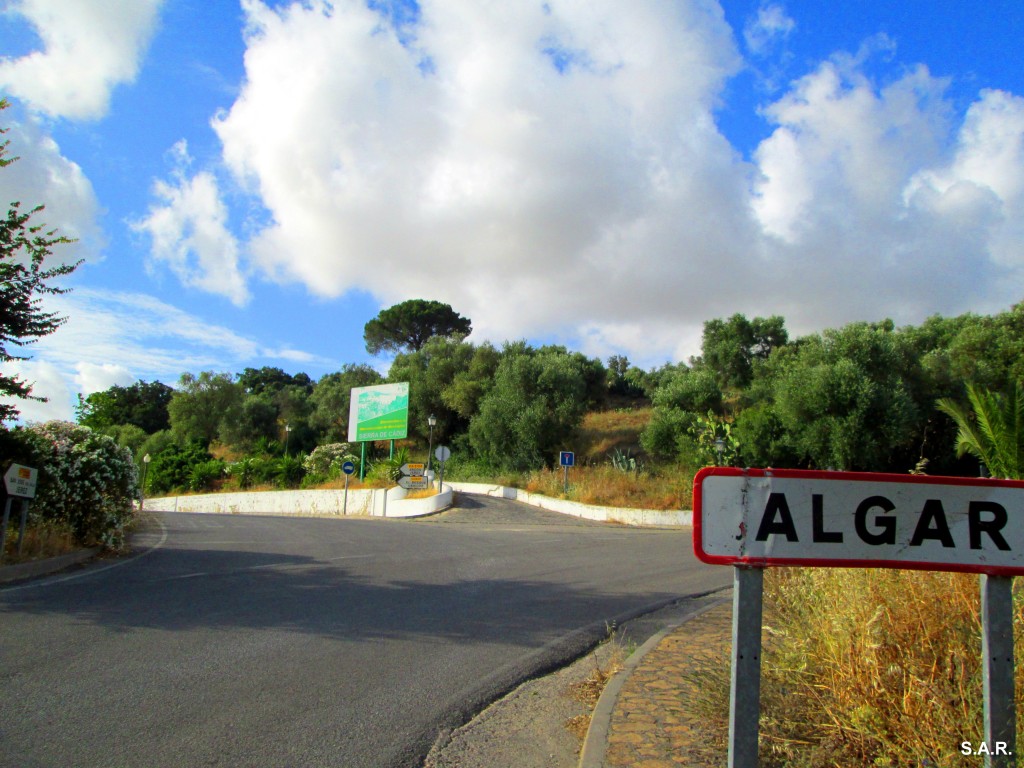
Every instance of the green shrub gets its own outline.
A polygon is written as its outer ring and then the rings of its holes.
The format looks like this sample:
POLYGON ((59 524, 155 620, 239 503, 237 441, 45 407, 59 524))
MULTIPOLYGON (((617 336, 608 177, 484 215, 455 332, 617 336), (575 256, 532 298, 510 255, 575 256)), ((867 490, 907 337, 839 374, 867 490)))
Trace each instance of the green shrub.
POLYGON ((379 460, 372 464, 367 475, 367 479, 374 481, 378 481, 393 484, 397 483, 402 476, 401 467, 409 461, 408 451, 403 448, 396 452, 393 457, 379 460))
POLYGON ((193 441, 186 444, 171 444, 152 458, 147 474, 146 495, 158 495, 190 488, 191 484, 193 469, 197 465, 211 461, 212 457, 200 442, 193 441))
POLYGON ((13 431, 13 439, 23 447, 18 456, 24 463, 39 470, 38 487, 31 508, 36 519, 67 525, 81 544, 97 545, 116 550, 124 546, 125 529, 132 517, 132 503, 138 489, 138 473, 130 451, 117 445, 113 439, 88 428, 62 421, 53 421, 13 431))
POLYGON ((226 470, 227 474, 237 482, 239 488, 243 490, 250 488, 253 485, 255 476, 253 459, 248 457, 227 465, 226 470))
POLYGON ((306 472, 322 476, 326 479, 330 479, 340 475, 342 464, 347 461, 351 461, 358 466, 359 459, 351 453, 350 445, 346 443, 331 443, 316 447, 303 461, 302 465, 306 472))
POLYGON ((226 473, 226 465, 222 460, 213 459, 193 465, 189 480, 189 489, 193 491, 209 491, 214 489, 216 481, 223 479, 226 473))
POLYGON ((302 460, 296 457, 285 456, 276 460, 276 469, 274 475, 274 482, 278 487, 289 488, 296 488, 300 485, 305 473, 302 460))

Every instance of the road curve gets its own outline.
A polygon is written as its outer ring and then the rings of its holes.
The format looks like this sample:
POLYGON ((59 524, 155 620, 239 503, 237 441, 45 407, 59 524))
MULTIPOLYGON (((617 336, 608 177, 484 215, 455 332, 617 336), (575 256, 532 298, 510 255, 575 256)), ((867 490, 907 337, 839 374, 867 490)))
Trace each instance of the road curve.
POLYGON ((729 575, 694 561, 687 530, 642 530, 575 520, 507 501, 466 497, 460 509, 423 521, 350 520, 161 513, 139 538, 136 557, 94 564, 80 571, 0 589, 0 766, 150 766, 343 766, 351 768, 419 765, 440 731, 457 725, 513 684, 582 652, 602 633, 605 622, 650 605, 727 586, 729 575))

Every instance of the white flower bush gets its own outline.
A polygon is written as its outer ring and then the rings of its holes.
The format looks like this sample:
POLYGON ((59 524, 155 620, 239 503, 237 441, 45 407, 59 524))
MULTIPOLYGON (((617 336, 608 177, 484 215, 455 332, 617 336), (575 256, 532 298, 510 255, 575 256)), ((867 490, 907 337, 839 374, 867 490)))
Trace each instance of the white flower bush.
POLYGON ((342 464, 346 461, 358 462, 358 458, 351 453, 350 444, 346 443, 332 443, 316 447, 303 461, 303 467, 308 474, 332 477, 340 475, 342 464))
POLYGON ((138 487, 138 472, 129 449, 119 447, 113 439, 82 426, 60 420, 28 426, 23 432, 39 473, 37 492, 30 509, 35 517, 67 523, 81 543, 91 545, 97 544, 115 550, 124 547, 126 527, 132 516, 132 502, 138 487))

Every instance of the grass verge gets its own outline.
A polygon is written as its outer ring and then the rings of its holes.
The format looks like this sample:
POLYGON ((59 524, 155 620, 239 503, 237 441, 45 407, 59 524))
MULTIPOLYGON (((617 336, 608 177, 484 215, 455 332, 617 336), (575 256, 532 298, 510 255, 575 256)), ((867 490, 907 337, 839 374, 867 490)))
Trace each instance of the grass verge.
MULTIPOLYGON (((876 569, 779 569, 769 569, 765 575, 765 620, 762 674, 761 765, 771 768, 849 768, 871 766, 882 768, 949 768, 980 765, 979 757, 961 755, 960 744, 967 740, 977 746, 983 741, 983 707, 978 576, 966 574, 876 569)), ((700 682, 694 702, 717 739, 726 739, 728 727, 729 661, 719 665, 708 664, 695 673, 700 682)), ((1018 590, 1014 599, 1015 643, 1024 642, 1024 599, 1018 590)), ((1024 677, 1024 659, 1017 653, 1015 678, 1024 677)), ((1024 711, 1024 688, 1017 686, 1017 712, 1024 711)), ((1018 743, 1023 736, 1018 716, 1018 743)))

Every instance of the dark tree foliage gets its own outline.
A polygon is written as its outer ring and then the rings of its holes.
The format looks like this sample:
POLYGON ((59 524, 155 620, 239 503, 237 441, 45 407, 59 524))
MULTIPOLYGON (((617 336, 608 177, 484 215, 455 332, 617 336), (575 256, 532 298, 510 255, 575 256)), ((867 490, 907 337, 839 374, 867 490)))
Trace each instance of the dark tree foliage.
POLYGON ((302 372, 292 375, 277 367, 264 366, 258 369, 248 367, 238 376, 237 383, 242 387, 245 394, 256 395, 267 393, 275 394, 289 387, 300 387, 308 394, 312 392, 313 384, 309 376, 302 372))
POLYGON ((755 366, 758 362, 766 360, 774 349, 784 345, 789 341, 783 318, 779 316, 749 320, 742 314, 735 314, 727 320, 716 319, 704 323, 701 363, 715 373, 721 386, 727 388, 740 388, 748 386, 753 379, 755 366))
POLYGON ((209 461, 213 458, 207 451, 202 442, 196 441, 188 441, 183 444, 174 444, 166 448, 154 457, 148 469, 146 481, 146 490, 149 494, 157 495, 169 492, 175 489, 189 487, 194 468, 209 461))
MULTIPOLYGON (((45 264, 56 245, 74 242, 32 222, 32 217, 44 210, 41 204, 24 213, 19 202, 11 202, 6 217, 0 220, 0 363, 29 359, 23 355, 15 354, 11 347, 24 347, 57 330, 67 320, 56 313, 43 311, 41 304, 41 296, 65 293, 66 289, 54 287, 50 281, 74 272, 81 262, 51 266, 45 264)), ((0 395, 24 399, 44 400, 32 396, 30 383, 18 377, 0 374, 0 395)), ((14 418, 20 413, 14 405, 0 403, 0 422, 14 418)), ((7 157, 9 140, 0 144, 0 169, 16 161, 18 157, 7 157)), ((9 106, 0 99, 0 110, 9 106)), ((0 129, 1 136, 7 129, 0 129)))
POLYGON ((233 374, 204 371, 197 376, 187 372, 180 377, 179 386, 173 395, 168 407, 172 431, 181 441, 199 441, 206 446, 219 437, 221 429, 230 430, 240 422, 243 393, 240 386, 235 382, 233 374))
POLYGON ((158 381, 150 383, 140 381, 127 387, 116 385, 106 390, 93 393, 83 399, 80 394, 76 412, 78 423, 94 429, 105 429, 116 426, 135 425, 149 435, 170 427, 168 408, 174 389, 158 381))
POLYGON ((416 299, 403 302, 382 311, 364 326, 364 338, 367 351, 375 355, 381 352, 414 352, 420 350, 431 337, 468 336, 472 330, 471 321, 455 312, 450 305, 435 301, 416 299))
POLYGON ((578 425, 592 400, 595 381, 605 382, 606 371, 599 361, 592 361, 578 353, 570 354, 560 347, 544 347, 536 351, 524 344, 514 343, 506 346, 494 375, 493 385, 479 403, 479 411, 469 424, 469 441, 477 456, 491 466, 514 471, 524 471, 552 465, 578 425))

